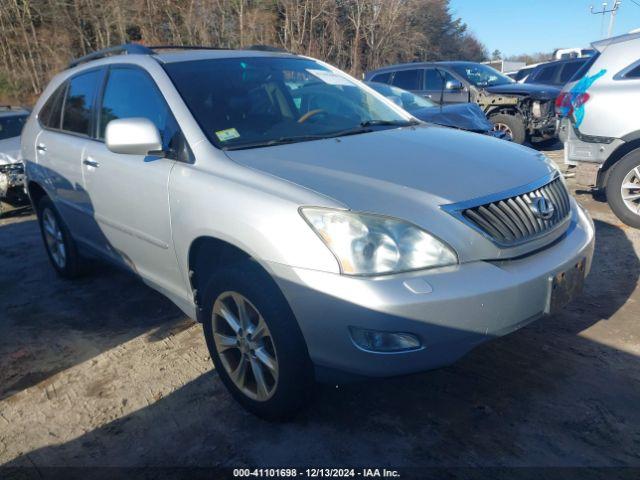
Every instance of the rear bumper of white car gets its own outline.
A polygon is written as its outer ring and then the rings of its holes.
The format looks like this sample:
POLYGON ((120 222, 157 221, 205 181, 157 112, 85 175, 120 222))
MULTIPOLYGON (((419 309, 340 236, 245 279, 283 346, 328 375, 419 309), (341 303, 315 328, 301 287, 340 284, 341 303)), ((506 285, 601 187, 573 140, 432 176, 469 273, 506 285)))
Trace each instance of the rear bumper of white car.
POLYGON ((578 265, 584 277, 589 271, 594 247, 594 228, 589 215, 573 202, 572 223, 563 237, 544 249, 528 256, 508 261, 480 261, 434 270, 374 278, 361 278, 289 267, 279 264, 268 265, 297 318, 312 360, 321 371, 341 372, 364 376, 393 376, 431 369, 452 363, 478 344, 513 331, 549 312, 552 301, 553 280, 559 273, 574 271, 578 265), (404 333, 419 338, 420 348, 391 353, 366 350, 357 345, 350 332, 353 327, 370 331, 404 333))
POLYGON ((567 118, 562 118, 559 124, 558 135, 565 147, 564 151, 565 163, 571 165, 575 165, 581 162, 585 162, 595 164, 603 164, 617 148, 625 142, 620 139, 608 139, 592 137, 579 136, 572 122, 567 118))

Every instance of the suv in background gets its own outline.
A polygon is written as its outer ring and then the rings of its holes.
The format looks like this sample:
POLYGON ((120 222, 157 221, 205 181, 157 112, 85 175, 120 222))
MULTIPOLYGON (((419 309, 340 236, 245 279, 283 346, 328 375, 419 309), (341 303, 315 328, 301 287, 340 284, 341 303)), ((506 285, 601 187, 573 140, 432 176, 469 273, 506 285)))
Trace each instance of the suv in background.
POLYGON ((51 264, 63 278, 80 274, 84 253, 92 252, 133 272, 177 304, 187 315, 202 322, 206 341, 219 378, 240 403, 259 416, 280 417, 307 403, 315 379, 400 375, 448 365, 480 343, 515 330, 559 308, 580 291, 593 255, 594 227, 587 213, 573 200, 553 162, 533 150, 482 135, 422 123, 371 88, 326 63, 285 52, 245 50, 168 50, 129 45, 82 57, 52 80, 31 114, 22 136, 22 152, 27 165, 28 187, 51 264))
POLYGON ((480 106, 496 130, 501 131, 515 143, 523 144, 527 141, 534 143, 545 144, 556 141, 556 125, 554 109, 554 102, 560 90, 552 86, 517 83, 512 79, 487 65, 471 62, 434 62, 432 63, 412 63, 389 66, 365 73, 365 80, 374 82, 390 84, 413 92, 439 102, 442 97, 443 104, 475 102, 480 106))
POLYGON ((24 166, 21 160, 20 151, 20 135, 29 115, 29 110, 20 107, 0 106, 0 215, 19 206, 28 204, 28 198, 26 194, 24 176, 24 166))
POLYGON ((572 78, 584 64, 590 60, 589 56, 572 59, 555 61, 539 65, 531 71, 524 81, 525 83, 551 85, 558 87, 562 87, 572 79, 572 78))
POLYGON ((576 167, 576 178, 579 184, 605 190, 607 201, 616 215, 627 224, 640 229, 640 115, 640 31, 596 42, 591 45, 597 52, 565 87, 555 103, 560 118, 559 135, 565 146, 565 161, 569 166, 576 167))

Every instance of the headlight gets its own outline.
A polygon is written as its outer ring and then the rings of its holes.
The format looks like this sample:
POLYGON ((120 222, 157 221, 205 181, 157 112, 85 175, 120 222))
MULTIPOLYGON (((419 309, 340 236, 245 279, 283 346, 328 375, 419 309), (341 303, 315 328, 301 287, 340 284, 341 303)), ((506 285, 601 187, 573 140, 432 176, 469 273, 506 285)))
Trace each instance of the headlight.
POLYGON ((398 219, 377 215, 322 208, 302 208, 301 213, 313 229, 320 237, 338 260, 342 273, 350 275, 374 275, 445 266, 457 263, 457 256, 451 248, 438 239, 413 224, 398 219))

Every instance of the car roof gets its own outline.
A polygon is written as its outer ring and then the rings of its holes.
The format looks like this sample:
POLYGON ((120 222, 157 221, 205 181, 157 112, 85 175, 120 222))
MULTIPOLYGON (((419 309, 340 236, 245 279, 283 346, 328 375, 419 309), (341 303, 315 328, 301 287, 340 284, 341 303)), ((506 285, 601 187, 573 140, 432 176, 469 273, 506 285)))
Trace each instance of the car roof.
POLYGON ((601 52, 608 46, 616 43, 620 43, 629 41, 634 40, 640 38, 640 32, 635 32, 633 33, 629 33, 605 39, 600 40, 592 43, 591 46, 598 51, 601 52))
POLYGON ((413 62, 398 64, 391 65, 383 67, 367 72, 367 74, 377 73, 387 71, 392 71, 400 69, 411 68, 419 68, 431 66, 459 66, 474 65, 478 65, 481 63, 469 61, 433 61, 431 62, 413 62))

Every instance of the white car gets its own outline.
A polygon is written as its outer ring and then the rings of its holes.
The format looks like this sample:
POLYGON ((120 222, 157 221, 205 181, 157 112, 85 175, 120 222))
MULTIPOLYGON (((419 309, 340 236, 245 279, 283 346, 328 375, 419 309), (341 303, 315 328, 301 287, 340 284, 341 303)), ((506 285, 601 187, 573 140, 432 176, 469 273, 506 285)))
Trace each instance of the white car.
POLYGON ((0 107, 0 215, 13 207, 27 203, 27 198, 25 190, 25 184, 24 165, 21 159, 20 150, 20 137, 21 131, 29 115, 29 111, 21 108, 5 107, 0 107))

